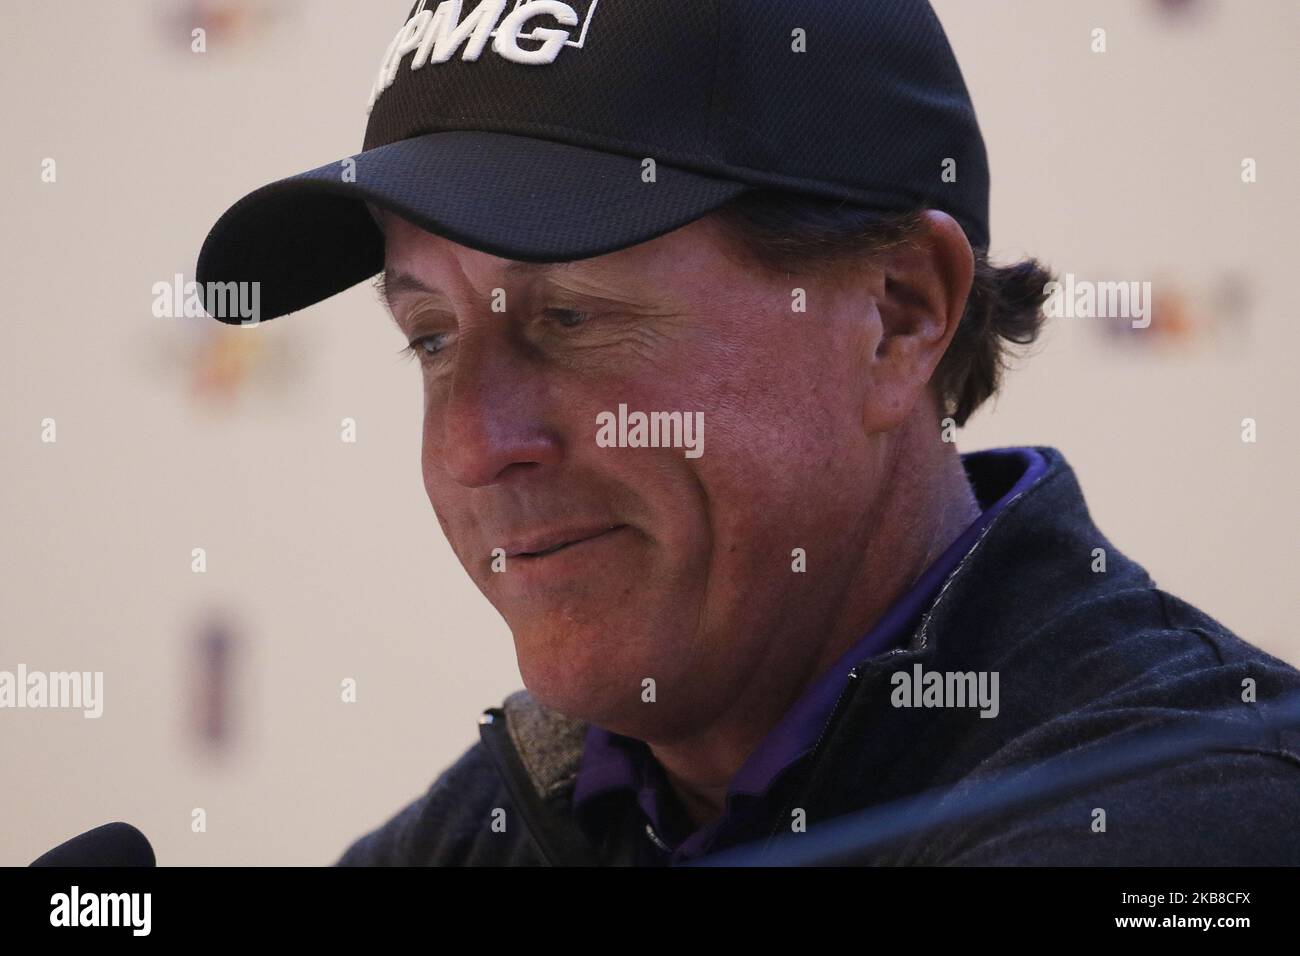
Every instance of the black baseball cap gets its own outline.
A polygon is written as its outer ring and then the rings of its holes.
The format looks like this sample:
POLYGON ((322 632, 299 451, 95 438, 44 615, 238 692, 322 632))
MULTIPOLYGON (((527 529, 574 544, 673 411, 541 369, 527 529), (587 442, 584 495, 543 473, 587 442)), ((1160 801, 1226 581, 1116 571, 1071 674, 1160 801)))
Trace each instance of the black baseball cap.
MULTIPOLYGON (((262 321, 302 309, 363 281, 383 269, 384 240, 365 203, 389 210, 430 232, 502 258, 554 263, 605 254, 657 237, 697 219, 750 189, 773 189, 851 203, 888 214, 928 207, 946 211, 960 223, 974 248, 988 247, 988 170, 984 145, 960 68, 927 0, 419 0, 385 52, 369 98, 358 95, 357 111, 369 113, 361 152, 262 187, 235 203, 212 227, 200 251, 195 275, 207 307, 212 283, 259 282, 262 321)), ((215 316, 233 325, 241 316, 215 316)))

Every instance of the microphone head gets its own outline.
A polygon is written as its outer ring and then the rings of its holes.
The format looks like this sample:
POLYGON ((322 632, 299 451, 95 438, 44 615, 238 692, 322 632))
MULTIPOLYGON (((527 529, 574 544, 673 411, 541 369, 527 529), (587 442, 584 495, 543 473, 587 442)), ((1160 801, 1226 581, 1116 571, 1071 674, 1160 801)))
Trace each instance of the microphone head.
POLYGON ((152 867, 156 865, 154 852, 147 838, 136 828, 123 822, 115 822, 100 826, 73 838, 50 850, 31 863, 31 867, 78 867, 119 866, 152 867))

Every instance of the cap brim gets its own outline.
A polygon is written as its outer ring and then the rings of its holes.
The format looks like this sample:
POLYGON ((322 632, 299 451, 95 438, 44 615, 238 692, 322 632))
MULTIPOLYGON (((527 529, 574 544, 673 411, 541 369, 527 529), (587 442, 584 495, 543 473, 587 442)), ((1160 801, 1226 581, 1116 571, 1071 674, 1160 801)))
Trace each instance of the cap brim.
MULTIPOLYGON (((466 246, 504 258, 543 263, 589 258, 647 241, 693 221, 751 187, 659 164, 653 182, 643 181, 643 159, 512 134, 477 131, 445 131, 403 140, 266 185, 244 197, 223 214, 208 234, 198 257, 196 277, 204 306, 208 308, 210 283, 259 282, 259 322, 310 306, 376 274, 384 267, 383 237, 366 208, 366 200, 391 211, 426 230, 466 246)), ((235 314, 213 316, 232 325, 249 321, 235 314)))

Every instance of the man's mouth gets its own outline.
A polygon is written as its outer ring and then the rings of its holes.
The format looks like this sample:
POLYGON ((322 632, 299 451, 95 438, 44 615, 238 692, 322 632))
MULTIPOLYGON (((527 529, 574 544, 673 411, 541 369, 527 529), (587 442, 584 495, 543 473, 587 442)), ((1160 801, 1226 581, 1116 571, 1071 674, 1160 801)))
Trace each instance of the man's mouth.
POLYGON ((602 524, 598 526, 566 529, 541 533, 523 538, 506 550, 509 558, 543 558, 579 544, 595 540, 616 532, 629 526, 622 524, 602 524))

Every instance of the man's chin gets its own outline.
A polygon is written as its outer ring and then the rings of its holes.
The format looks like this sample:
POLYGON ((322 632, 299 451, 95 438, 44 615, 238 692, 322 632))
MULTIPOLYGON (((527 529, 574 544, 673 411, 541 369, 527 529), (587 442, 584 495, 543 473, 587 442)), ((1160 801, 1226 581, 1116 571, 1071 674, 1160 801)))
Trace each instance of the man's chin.
POLYGON ((515 636, 516 656, 521 677, 532 698, 543 706, 569 717, 602 725, 640 704, 643 678, 633 662, 624 660, 597 636, 570 630, 562 636, 535 633, 515 636))
POLYGON ((572 655, 541 651, 523 646, 516 640, 516 653, 521 677, 531 696, 540 704, 575 719, 589 720, 603 711, 620 680, 611 674, 608 663, 603 667, 583 654, 572 655))

